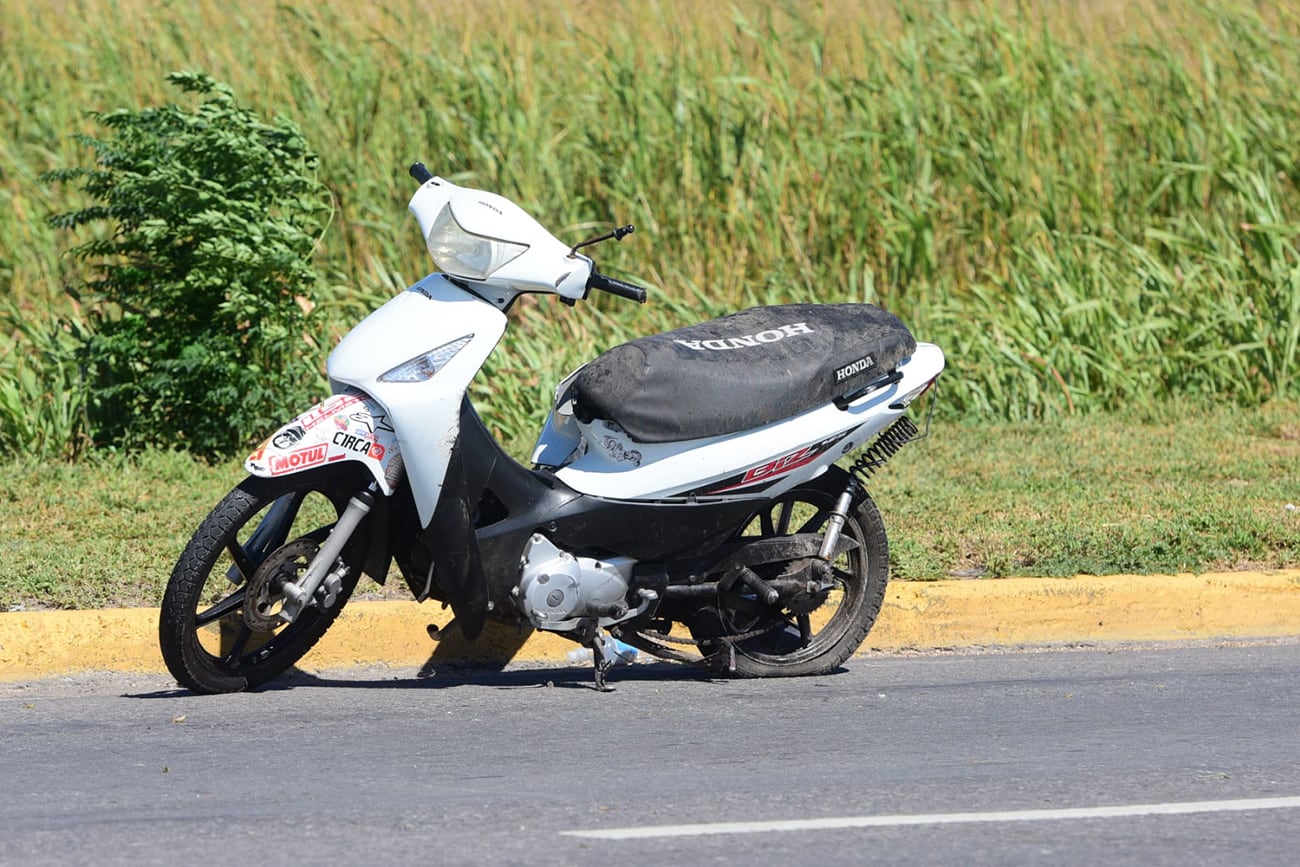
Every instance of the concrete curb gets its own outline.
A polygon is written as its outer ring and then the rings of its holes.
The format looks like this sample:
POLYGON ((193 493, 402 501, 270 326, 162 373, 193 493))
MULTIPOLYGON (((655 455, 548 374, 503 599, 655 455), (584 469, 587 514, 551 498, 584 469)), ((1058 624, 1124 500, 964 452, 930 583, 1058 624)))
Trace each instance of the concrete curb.
MULTIPOLYGON (((1300 569, 1262 573, 1214 573, 1168 576, 1124 576, 891 583, 879 618, 861 651, 937 648, 1300 636, 1300 569)), ((419 666, 431 663, 502 663, 510 661, 567 664, 566 654, 575 645, 553 635, 491 627, 472 645, 455 636, 436 644, 425 633, 429 622, 446 623, 450 614, 429 603, 353 601, 299 667, 310 671, 366 665, 419 666)), ((35 679, 88 671, 166 672, 157 647, 158 609, 113 609, 82 611, 0 612, 0 681, 35 679)))

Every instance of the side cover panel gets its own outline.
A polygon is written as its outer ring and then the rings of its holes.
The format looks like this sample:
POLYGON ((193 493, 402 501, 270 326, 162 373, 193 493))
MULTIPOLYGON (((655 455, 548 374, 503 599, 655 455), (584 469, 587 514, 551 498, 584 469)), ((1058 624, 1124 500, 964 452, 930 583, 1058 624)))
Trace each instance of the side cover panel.
POLYGON ((555 410, 535 454, 558 468, 555 475, 568 486, 585 494, 623 500, 660 500, 707 496, 753 496, 761 490, 768 497, 814 478, 836 460, 861 447, 904 412, 908 402, 944 370, 944 355, 938 347, 924 342, 897 369, 903 378, 869 393, 842 409, 829 402, 799 415, 741 433, 675 443, 638 443, 619 427, 599 418, 586 424, 575 418, 564 419, 562 408, 555 410), (576 444, 572 429, 580 430, 581 442, 576 444))
POLYGON ((518 581, 520 557, 531 534, 541 533, 566 550, 582 556, 624 556, 656 562, 705 557, 744 525, 761 501, 736 498, 702 503, 638 503, 583 496, 546 471, 526 470, 501 450, 467 401, 462 402, 460 434, 447 472, 443 497, 422 537, 423 547, 431 553, 437 586, 451 605, 464 636, 472 640, 481 631, 491 604, 508 606, 513 586, 518 581))

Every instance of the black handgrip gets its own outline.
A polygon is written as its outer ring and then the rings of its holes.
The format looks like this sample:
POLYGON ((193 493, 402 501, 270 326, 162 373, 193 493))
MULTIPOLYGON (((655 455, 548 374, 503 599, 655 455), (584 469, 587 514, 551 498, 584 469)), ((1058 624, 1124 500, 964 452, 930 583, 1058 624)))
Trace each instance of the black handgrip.
POLYGON ((593 272, 587 282, 587 289, 599 289, 615 295, 641 303, 645 303, 647 299, 647 292, 645 288, 597 273, 593 272))
POLYGON ((424 164, 420 162, 416 162, 410 166, 409 171, 410 176, 417 181, 422 184, 430 180, 435 176, 428 170, 424 164))

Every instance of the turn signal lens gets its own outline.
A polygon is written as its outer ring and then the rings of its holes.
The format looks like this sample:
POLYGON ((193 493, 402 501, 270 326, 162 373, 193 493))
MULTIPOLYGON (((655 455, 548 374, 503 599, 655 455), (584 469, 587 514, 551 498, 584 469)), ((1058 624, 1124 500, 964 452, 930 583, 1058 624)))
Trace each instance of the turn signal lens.
POLYGON ((410 383, 427 381, 452 359, 457 353, 472 341, 474 335, 470 334, 417 356, 389 370, 378 377, 379 381, 389 383, 410 383))

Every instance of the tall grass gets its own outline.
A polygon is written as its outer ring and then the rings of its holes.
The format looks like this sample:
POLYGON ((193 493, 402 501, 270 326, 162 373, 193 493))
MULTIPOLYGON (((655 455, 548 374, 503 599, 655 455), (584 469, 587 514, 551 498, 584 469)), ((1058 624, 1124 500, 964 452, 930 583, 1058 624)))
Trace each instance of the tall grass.
POLYGON ((26 316, 9 301, 0 301, 0 323, 14 330, 14 336, 4 345, 0 345, 0 414, 0 443, 17 454, 73 458, 79 456, 89 443, 86 409, 87 393, 83 385, 77 350, 84 327, 80 320, 67 316, 26 316))
POLYGON ((42 216, 71 206, 33 180, 43 170, 86 161, 68 136, 87 125, 83 111, 162 100, 165 72, 201 67, 267 114, 292 117, 318 151, 338 212, 320 255, 321 274, 335 288, 324 312, 339 328, 430 266, 403 209, 412 187, 403 167, 419 157, 440 175, 509 195, 566 238, 618 221, 638 223, 636 237, 596 251, 607 269, 658 287, 653 307, 638 311, 600 302, 572 312, 546 302, 521 308, 514 341, 477 393, 495 406, 488 419, 510 440, 524 435, 543 412, 549 384, 567 368, 621 339, 757 303, 862 300, 885 304, 949 353, 948 412, 1025 418, 1150 406, 1169 398, 1250 403, 1297 393, 1297 343, 1300 338, 1300 107, 1300 15, 1291 4, 1239 0, 1095 2, 863 2, 702 4, 681 0, 608 5, 572 0, 363 4, 204 0, 163 6, 138 0, 39 3, 0 0, 0 292, 33 317, 57 298, 68 264, 42 216))

